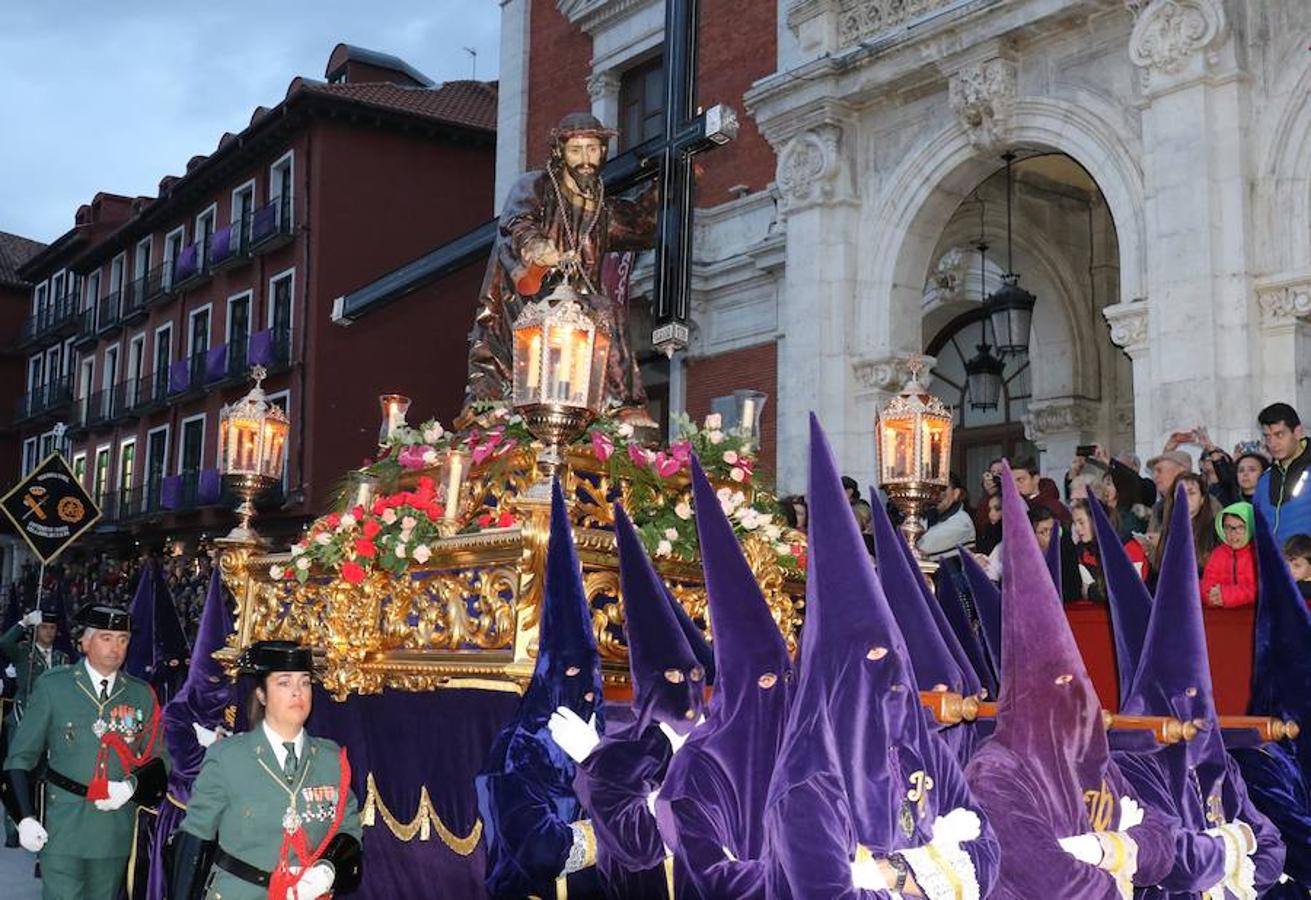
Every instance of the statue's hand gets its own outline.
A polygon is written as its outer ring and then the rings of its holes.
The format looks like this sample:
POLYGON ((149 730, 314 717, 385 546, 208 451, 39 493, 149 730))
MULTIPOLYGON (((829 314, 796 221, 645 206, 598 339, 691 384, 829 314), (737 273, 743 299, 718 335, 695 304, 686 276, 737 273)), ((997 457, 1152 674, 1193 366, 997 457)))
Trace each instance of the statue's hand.
POLYGON ((530 262, 552 268, 558 266, 561 260, 561 255, 558 249, 548 238, 532 242, 525 249, 525 254, 530 262))

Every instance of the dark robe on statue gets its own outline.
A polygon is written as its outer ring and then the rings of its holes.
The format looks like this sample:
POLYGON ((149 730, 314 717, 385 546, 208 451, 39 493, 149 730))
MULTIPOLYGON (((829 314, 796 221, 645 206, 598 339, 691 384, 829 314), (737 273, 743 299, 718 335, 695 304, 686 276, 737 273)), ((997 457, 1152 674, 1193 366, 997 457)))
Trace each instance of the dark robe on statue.
POLYGON ((966 769, 969 784, 996 831, 1002 850, 1001 872, 993 897, 1026 900, 1051 897, 1066 900, 1096 900, 1126 897, 1132 886, 1154 886, 1169 872, 1174 860, 1174 820, 1150 806, 1143 806, 1143 822, 1127 829, 1120 827, 1124 798, 1138 798, 1112 758, 1102 720, 1101 705, 1075 642, 1049 570, 1027 518, 1025 505, 1007 467, 1002 474, 1003 518, 1002 666, 996 728, 992 737, 976 751, 966 769), (1091 833, 1103 848, 1101 864, 1086 863, 1067 852, 1058 841, 1091 833))
POLYGON ((696 517, 716 664, 716 682, 706 722, 696 728, 670 765, 655 806, 662 837, 674 855, 676 896, 681 900, 761 900, 765 899, 764 816, 766 795, 782 738, 793 685, 792 669, 784 639, 721 506, 698 461, 692 461, 696 517))
POLYGON ((537 657, 533 674, 517 713, 498 735, 475 782, 487 851, 487 891, 494 900, 521 900, 532 895, 544 900, 565 896, 572 900, 603 897, 594 861, 579 851, 594 839, 580 840, 590 834, 591 826, 572 786, 576 766, 551 738, 546 725, 550 716, 560 705, 569 707, 586 722, 595 713, 599 731, 602 727, 602 687, 599 658, 572 532, 558 480, 553 486, 552 509, 537 657))
POLYGON ((213 567, 188 675, 178 694, 164 706, 161 717, 164 738, 171 761, 166 799, 161 805, 155 829, 153 849, 150 859, 149 900, 164 900, 168 885, 165 871, 166 843, 185 816, 192 786, 204 759, 206 748, 200 745, 194 723, 213 731, 221 725, 233 725, 226 717, 228 707, 236 702, 232 683, 212 654, 224 647, 233 625, 227 593, 222 585, 218 567, 213 567))
MULTIPOLYGON (((606 382, 606 398, 620 405, 645 407, 646 397, 629 337, 627 306, 616 306, 600 293, 602 265, 606 252, 649 249, 655 242, 657 192, 650 188, 635 201, 606 197, 598 215, 594 207, 586 209, 565 185, 563 170, 556 173, 566 205, 562 211, 547 170, 525 172, 513 185, 500 212, 496 239, 481 291, 481 303, 470 337, 469 369, 465 403, 505 400, 512 381, 512 326, 526 304, 546 296, 559 280, 558 274, 547 278, 536 295, 523 297, 514 286, 529 270, 531 263, 525 256, 525 247, 548 239, 562 254, 576 247, 580 255, 582 269, 595 294, 583 296, 608 313, 614 326, 606 382)), ((585 287, 574 283, 581 294, 585 287)))
MULTIPOLYGON (((1122 681, 1129 684, 1121 699, 1121 711, 1128 715, 1167 716, 1199 724, 1199 733, 1193 740, 1138 749, 1120 749, 1116 734, 1111 735, 1114 758, 1142 801, 1179 819, 1173 868, 1158 886, 1138 892, 1143 898, 1200 898, 1205 891, 1223 890, 1223 883, 1242 890, 1264 891, 1278 880, 1284 862, 1284 844, 1273 824, 1252 805, 1236 763, 1227 756, 1215 708, 1196 563, 1183 488, 1179 485, 1154 601, 1149 608, 1120 609, 1113 615, 1117 630, 1133 632, 1117 638, 1117 663, 1122 681), (1250 848, 1238 822, 1248 825, 1256 842, 1250 848), (1144 614, 1149 618, 1141 634, 1135 631, 1144 614)), ((1132 584, 1143 585, 1120 541, 1096 500, 1091 506, 1107 576, 1109 603, 1124 607, 1137 607, 1144 600, 1132 584)))
POLYGON ((1272 888, 1269 898, 1306 897, 1311 891, 1311 666, 1307 648, 1311 646, 1311 617, 1284 562, 1280 548, 1262 514, 1257 511, 1255 529, 1259 589, 1256 617, 1253 687, 1248 714, 1298 720, 1302 730, 1296 739, 1264 744, 1239 738, 1231 742, 1231 754, 1240 766, 1252 803, 1279 828, 1287 849, 1284 871, 1295 883, 1272 888))
MULTIPOLYGON (((874 503, 872 527, 876 553, 878 575, 885 596, 907 645, 916 682, 919 691, 948 691, 964 696, 976 696, 982 691, 979 681, 934 597, 929 594, 926 583, 910 550, 901 534, 893 525, 883 504, 874 503)), ((926 719, 964 764, 973 752, 976 737, 974 722, 960 722, 950 725, 940 725, 928 709, 923 709, 926 719)))
POLYGON ((809 558, 800 675, 766 802, 766 895, 775 900, 870 900, 889 897, 888 892, 857 885, 853 861, 862 871, 863 885, 874 862, 896 854, 904 859, 922 892, 932 900, 949 897, 978 900, 990 891, 998 868, 998 846, 988 822, 971 795, 955 755, 924 719, 906 644, 888 604, 845 495, 830 445, 812 414, 809 489, 809 558))
POLYGON ((674 602, 647 556, 631 520, 621 507, 615 506, 615 525, 626 636, 633 690, 634 723, 620 733, 603 738, 599 746, 579 764, 574 786, 580 800, 591 815, 597 835, 597 859, 607 896, 615 900, 670 897, 672 882, 665 846, 647 798, 661 788, 674 750, 672 741, 681 741, 703 717, 706 673, 673 606, 674 602))

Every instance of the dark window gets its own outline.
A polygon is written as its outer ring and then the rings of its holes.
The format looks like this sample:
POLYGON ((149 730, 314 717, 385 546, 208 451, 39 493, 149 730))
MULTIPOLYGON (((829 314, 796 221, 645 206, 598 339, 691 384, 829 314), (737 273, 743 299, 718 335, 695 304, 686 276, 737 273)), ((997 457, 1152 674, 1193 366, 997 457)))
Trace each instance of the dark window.
POLYGON ((273 291, 271 324, 276 333, 280 334, 290 329, 292 309, 291 304, 291 294, 292 280, 290 275, 280 279, 273 284, 273 291))
POLYGON ((204 419, 194 419, 183 424, 182 431, 182 442, 180 464, 180 473, 192 473, 200 471, 203 442, 204 424, 204 419))
POLYGON ((191 317, 191 337, 190 352, 192 356, 205 353, 209 350, 210 318, 209 310, 205 310, 191 317))
POLYGON ((619 138, 619 150, 623 152, 664 133, 664 80, 663 57, 657 57, 623 72, 620 85, 619 138))

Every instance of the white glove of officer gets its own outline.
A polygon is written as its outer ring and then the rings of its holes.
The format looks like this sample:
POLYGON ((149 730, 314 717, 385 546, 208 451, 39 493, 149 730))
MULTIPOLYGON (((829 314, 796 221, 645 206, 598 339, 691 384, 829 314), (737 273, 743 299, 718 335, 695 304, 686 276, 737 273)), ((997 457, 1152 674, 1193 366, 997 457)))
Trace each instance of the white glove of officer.
POLYGON ((851 864, 851 872, 853 887, 860 890, 875 891, 888 891, 889 887, 877 862, 868 851, 862 853, 858 849, 856 858, 851 864))
POLYGON ((1128 796, 1124 796, 1119 799, 1121 812, 1118 831, 1126 832, 1144 822, 1144 810, 1134 799, 1128 796))
POLYGON ((16 668, 11 663, 4 668, 4 675, 7 677, 16 679, 18 676, 16 668))
POLYGON ((571 709, 562 705, 550 717, 547 724, 548 730, 556 743, 575 763, 581 763, 594 751, 600 742, 600 738, 597 732, 595 714, 586 723, 571 709))
POLYGON ((330 864, 320 862, 311 867, 300 879, 296 886, 287 890, 287 900, 315 900, 331 891, 335 878, 335 871, 330 864))
POLYGON ((19 843, 25 849, 34 853, 40 852, 48 840, 48 832, 35 818, 27 817, 18 822, 19 843))
POLYGON ((42 623, 42 612, 38 609, 30 612, 21 619, 21 624, 27 628, 32 628, 42 623))
POLYGON ((1081 862, 1094 866, 1099 865, 1103 857, 1103 849, 1101 844, 1093 833, 1085 833, 1059 839, 1058 843, 1063 850, 1081 862))
POLYGON ((208 748, 218 740, 222 734, 222 729, 212 730, 205 727, 193 721, 193 728, 199 745, 203 748, 208 748))
POLYGON ((118 809, 130 800, 135 791, 134 787, 126 781, 109 781, 108 786, 108 798, 94 801, 96 808, 102 811, 113 811, 118 809))

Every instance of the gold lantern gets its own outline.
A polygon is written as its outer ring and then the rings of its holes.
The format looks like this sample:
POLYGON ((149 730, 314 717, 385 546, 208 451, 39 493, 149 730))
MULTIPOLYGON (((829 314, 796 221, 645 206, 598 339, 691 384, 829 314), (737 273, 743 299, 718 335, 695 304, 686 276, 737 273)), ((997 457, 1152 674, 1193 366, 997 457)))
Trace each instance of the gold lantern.
POLYGON ((877 462, 880 485, 905 518, 902 528, 910 547, 918 554, 917 540, 925 529, 921 511, 938 500, 948 486, 953 419, 950 410, 920 382, 919 375, 925 363, 924 357, 916 356, 907 361, 912 377, 899 394, 891 399, 879 415, 876 424, 877 462))
POLYGON ((526 426, 545 446, 538 458, 539 470, 547 482, 560 465, 560 447, 578 437, 602 409, 611 337, 609 318, 590 308, 568 283, 561 283, 543 300, 527 305, 513 325, 513 406, 523 418, 526 426))
POLYGON ((285 463, 284 455, 289 429, 289 418, 280 407, 269 402, 262 387, 262 381, 268 374, 262 366, 256 366, 250 371, 254 384, 248 393, 237 401, 222 408, 219 420, 219 470, 242 502, 236 509, 240 522, 227 536, 226 541, 238 543, 264 543, 251 527, 251 520, 255 513, 253 499, 283 478, 285 463))

